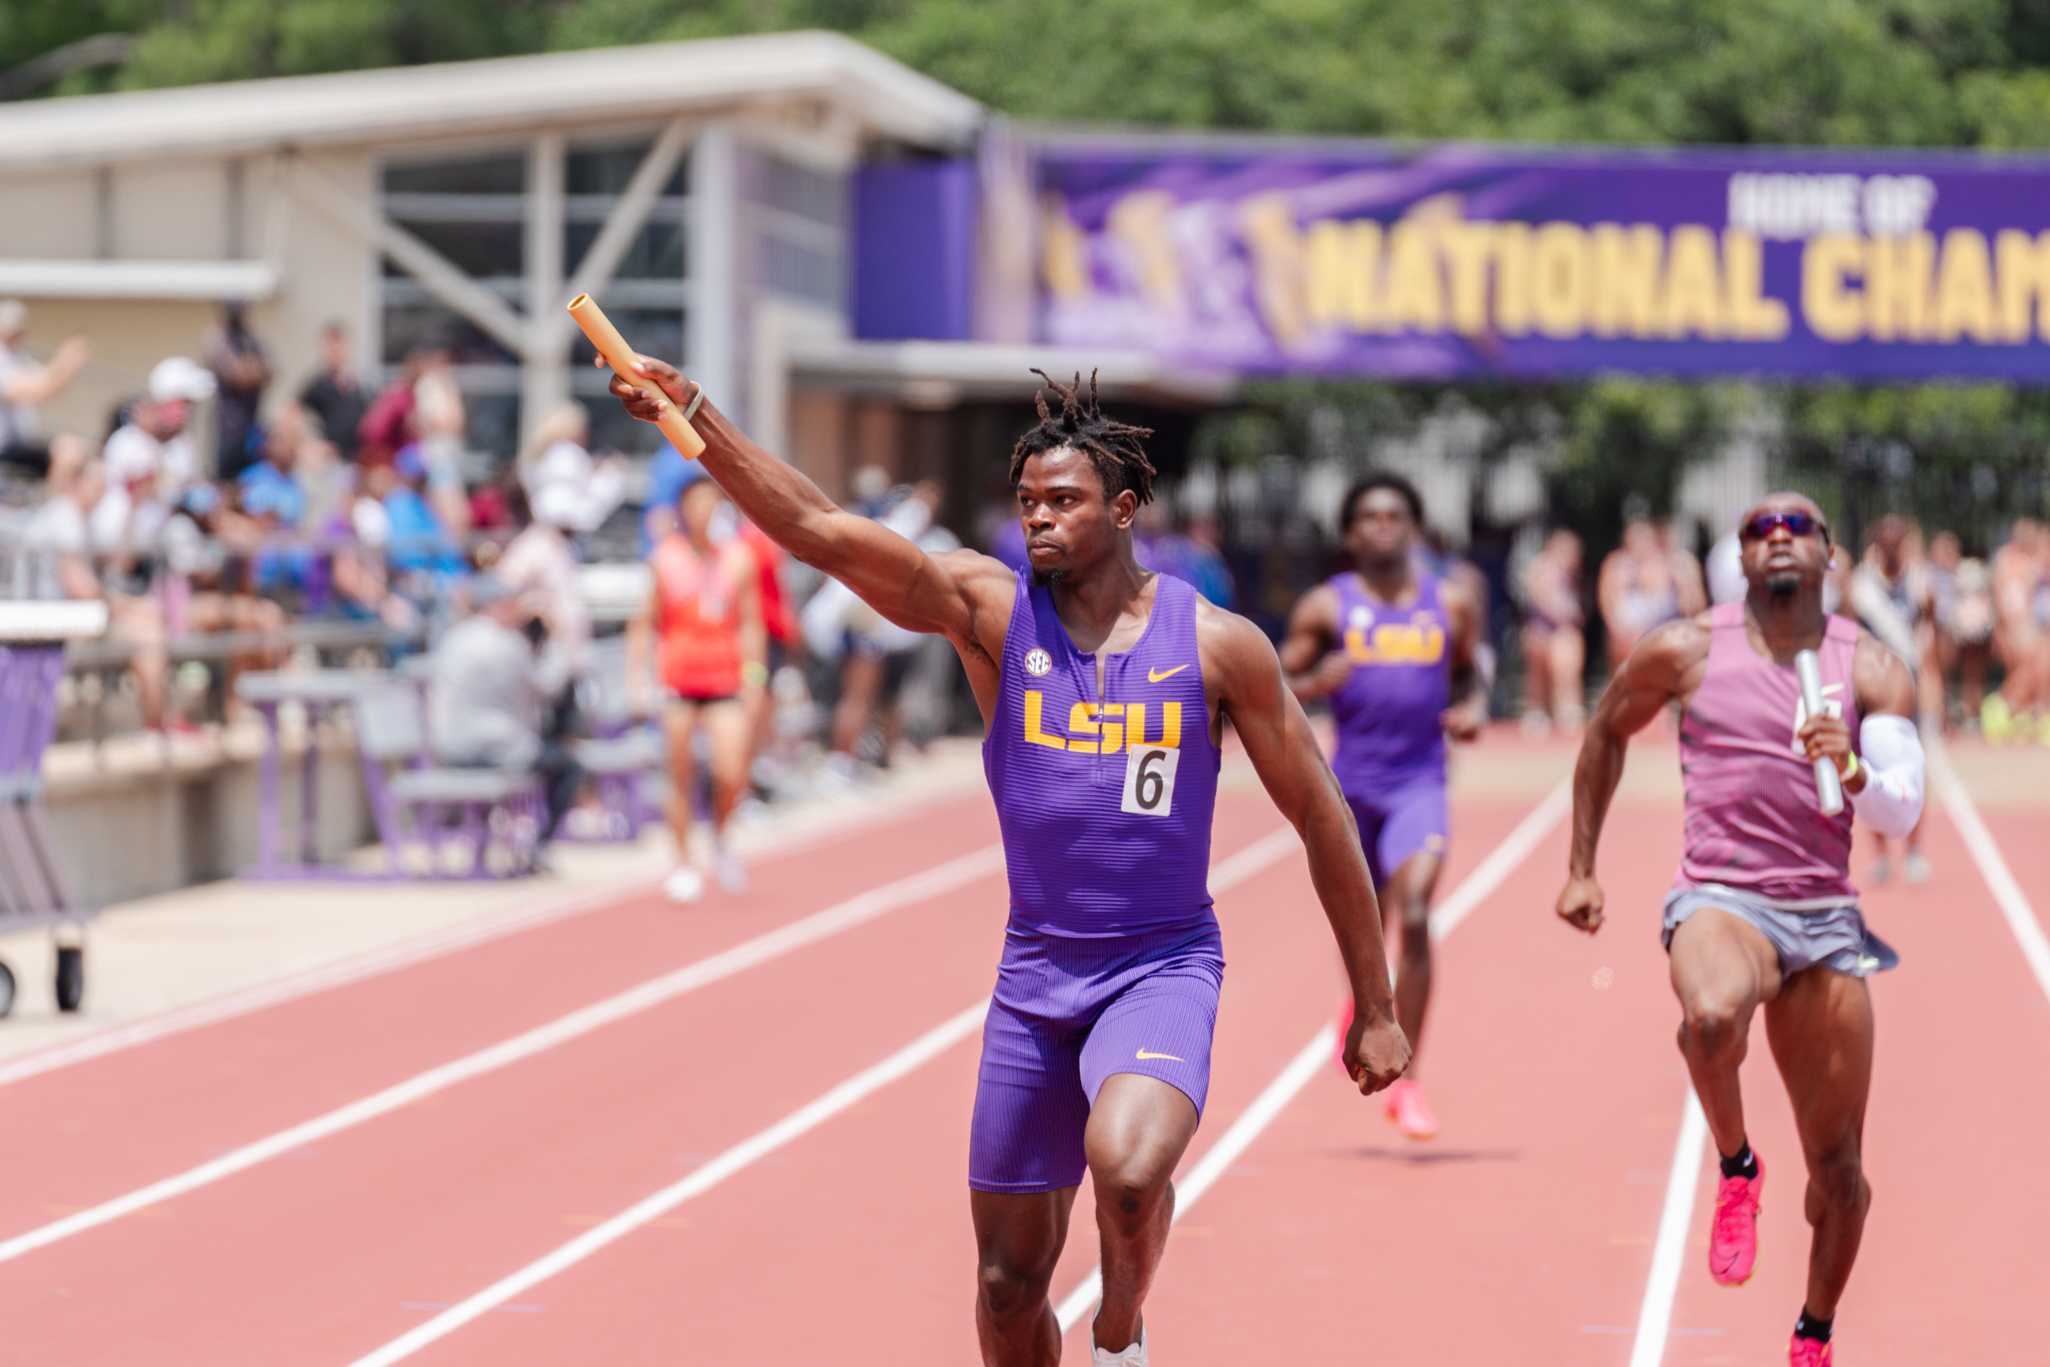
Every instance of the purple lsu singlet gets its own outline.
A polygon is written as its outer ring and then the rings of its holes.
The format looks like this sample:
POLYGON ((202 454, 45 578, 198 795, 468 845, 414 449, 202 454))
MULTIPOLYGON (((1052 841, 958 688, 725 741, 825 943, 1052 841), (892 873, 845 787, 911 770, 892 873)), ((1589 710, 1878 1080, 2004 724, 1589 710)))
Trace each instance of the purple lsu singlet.
MULTIPOLYGON (((1706 675, 1688 706, 1681 727, 1681 763, 1685 797, 1684 848, 1677 886, 1723 885, 1794 908, 1833 906, 1856 898, 1849 876, 1853 816, 1850 804, 1832 818, 1818 810, 1813 768, 1794 739, 1805 718, 1796 670, 1761 655, 1749 642, 1743 602, 1715 606, 1710 612, 1711 640, 1706 675)), ((1859 629, 1849 618, 1830 616, 1818 654, 1825 709, 1841 715, 1855 738, 1859 723, 1854 694, 1853 664, 1859 629)))
POLYGON ((1441 715, 1450 702, 1450 625, 1435 577, 1419 574, 1413 601, 1395 607, 1370 598, 1357 574, 1347 572, 1327 581, 1339 597, 1340 647, 1353 666, 1343 685, 1329 698, 1338 736, 1334 770, 1348 794, 1397 779, 1445 773, 1445 744, 1441 715))
POLYGON ((1001 663, 998 697, 983 747, 984 767, 1000 823, 1008 868, 1012 925, 1036 932, 1067 937, 1108 937, 1214 923, 1207 881, 1213 811, 1221 756, 1212 738, 1196 636, 1196 592, 1188 583, 1161 573, 1149 622, 1130 651, 1104 655, 1103 687, 1099 697, 1095 657, 1076 651, 1046 589, 1022 569, 1001 663))

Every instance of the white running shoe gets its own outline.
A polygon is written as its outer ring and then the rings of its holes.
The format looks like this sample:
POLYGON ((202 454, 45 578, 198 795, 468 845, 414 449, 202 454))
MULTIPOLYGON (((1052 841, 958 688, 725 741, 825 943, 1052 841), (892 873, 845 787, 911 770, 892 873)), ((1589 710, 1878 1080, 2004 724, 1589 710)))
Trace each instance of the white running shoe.
POLYGON ((1918 851, 1909 854, 1906 858, 1904 868, 1905 882, 1910 885, 1922 885, 1928 882, 1932 874, 1931 865, 1925 856, 1918 851))
POLYGON ((729 894, 739 895, 746 892, 748 881, 745 865, 737 854, 729 848, 720 847, 714 857, 714 875, 720 887, 729 894))
POLYGON ((684 865, 674 870, 663 884, 663 892, 670 901, 681 904, 695 902, 704 895, 704 877, 695 867, 684 865))
POLYGON ((1114 1353, 1092 1343, 1092 1367, 1149 1367, 1148 1362, 1146 1333, 1142 1324, 1138 1340, 1124 1349, 1114 1353))

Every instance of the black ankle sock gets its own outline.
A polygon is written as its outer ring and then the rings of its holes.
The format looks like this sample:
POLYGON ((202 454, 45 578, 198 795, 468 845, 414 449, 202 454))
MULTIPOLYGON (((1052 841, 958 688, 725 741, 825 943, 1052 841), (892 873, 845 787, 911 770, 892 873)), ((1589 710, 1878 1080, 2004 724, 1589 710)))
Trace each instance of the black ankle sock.
POLYGON ((1747 1140, 1737 1155, 1720 1157, 1720 1167, 1723 1178, 1741 1177, 1754 1180, 1758 1174, 1757 1160, 1747 1140))
POLYGON ((1811 1316, 1804 1308, 1798 1317, 1794 1332, 1796 1336, 1823 1343, 1830 1342, 1833 1326, 1833 1319, 1818 1319, 1811 1316))

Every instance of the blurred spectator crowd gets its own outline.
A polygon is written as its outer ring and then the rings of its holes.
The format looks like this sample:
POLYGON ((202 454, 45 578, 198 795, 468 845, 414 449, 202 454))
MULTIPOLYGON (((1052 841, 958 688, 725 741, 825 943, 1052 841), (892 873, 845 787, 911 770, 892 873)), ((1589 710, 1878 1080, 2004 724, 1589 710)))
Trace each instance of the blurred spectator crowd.
MULTIPOLYGON (((280 376, 241 308, 230 304, 191 355, 159 360, 136 393, 111 394, 100 434, 47 429, 39 411, 80 380, 93 354, 88 339, 67 338, 38 356, 24 304, 0 300, 0 598, 97 599, 109 605, 112 630, 98 657, 115 683, 116 727, 209 736, 235 715, 235 675, 300 663, 398 665, 409 657, 449 655, 435 702, 447 762, 538 764, 556 754, 579 692, 651 696, 622 678, 624 630, 649 609, 644 560, 675 527, 683 461, 671 450, 650 464, 589 451, 587 410, 572 401, 543 416, 522 451, 477 453, 467 447, 464 402, 445 350, 424 346, 382 385, 356 373, 347 332, 329 324, 312 375, 280 376), (525 741, 495 732, 489 715, 519 718, 525 741)), ((919 744, 953 727, 963 700, 943 644, 906 634, 777 550, 720 500, 712 534, 745 539, 760 563, 774 670, 756 716, 753 798, 768 800, 797 788, 851 786, 888 763, 901 737, 919 744)), ((859 471, 860 506, 930 546, 957 544, 933 521, 943 495, 936 485, 895 487, 881 470, 859 471)))

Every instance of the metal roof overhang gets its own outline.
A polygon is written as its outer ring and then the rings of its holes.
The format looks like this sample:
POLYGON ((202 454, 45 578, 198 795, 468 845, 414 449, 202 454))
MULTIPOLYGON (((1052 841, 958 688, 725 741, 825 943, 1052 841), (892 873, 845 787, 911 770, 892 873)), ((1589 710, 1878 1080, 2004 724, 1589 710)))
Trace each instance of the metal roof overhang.
POLYGON ((367 143, 491 132, 495 129, 678 114, 778 100, 809 99, 852 118, 864 132, 926 147, 957 148, 972 142, 986 115, 977 102, 841 34, 800 32, 558 53, 22 102, 0 108, 0 172, 60 168, 161 157, 241 154, 306 146, 367 143))
POLYGON ((253 302, 271 297, 278 289, 279 273, 273 266, 261 261, 40 260, 0 259, 0 297, 82 299, 189 300, 217 303, 226 299, 253 302))

